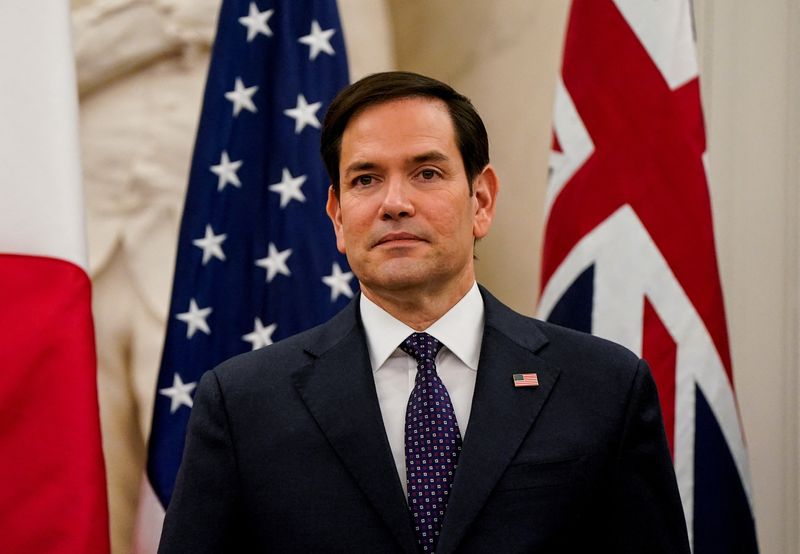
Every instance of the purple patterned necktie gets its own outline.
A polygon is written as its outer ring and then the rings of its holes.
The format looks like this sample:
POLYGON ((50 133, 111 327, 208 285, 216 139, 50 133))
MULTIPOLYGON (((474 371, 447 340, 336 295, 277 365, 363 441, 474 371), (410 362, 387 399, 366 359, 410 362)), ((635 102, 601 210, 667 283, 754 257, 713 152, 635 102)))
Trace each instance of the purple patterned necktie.
POLYGON ((462 445, 462 440, 449 394, 436 371, 435 358, 442 345, 438 340, 426 333, 412 333, 399 347, 417 361, 417 374, 414 388, 409 399, 406 416, 405 447, 409 506, 413 516, 418 541, 426 553, 433 553, 437 544, 448 498, 462 445))

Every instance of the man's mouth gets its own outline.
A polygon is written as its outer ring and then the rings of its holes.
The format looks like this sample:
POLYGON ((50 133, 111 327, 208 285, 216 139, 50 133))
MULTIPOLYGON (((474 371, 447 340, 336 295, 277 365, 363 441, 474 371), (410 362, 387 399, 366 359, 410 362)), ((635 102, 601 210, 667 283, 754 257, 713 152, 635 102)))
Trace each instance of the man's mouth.
POLYGON ((392 243, 399 243, 417 241, 422 241, 423 239, 411 233, 405 232, 391 232, 393 233, 388 233, 380 238, 375 244, 376 247, 383 244, 392 243))

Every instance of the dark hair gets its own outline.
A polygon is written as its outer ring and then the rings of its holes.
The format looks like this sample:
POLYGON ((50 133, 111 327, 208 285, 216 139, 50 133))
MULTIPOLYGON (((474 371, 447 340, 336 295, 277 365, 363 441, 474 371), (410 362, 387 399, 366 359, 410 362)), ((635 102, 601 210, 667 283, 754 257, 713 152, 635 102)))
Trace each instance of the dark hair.
POLYGON ((372 74, 350 85, 338 93, 328 108, 321 133, 321 154, 335 192, 338 198, 340 187, 339 165, 341 152, 341 142, 344 131, 351 118, 366 107, 394 100, 412 97, 427 97, 441 100, 446 104, 454 126, 456 142, 462 158, 471 193, 473 181, 489 162, 488 138, 484 124, 469 99, 460 94, 448 85, 432 78, 409 72, 394 71, 372 74))

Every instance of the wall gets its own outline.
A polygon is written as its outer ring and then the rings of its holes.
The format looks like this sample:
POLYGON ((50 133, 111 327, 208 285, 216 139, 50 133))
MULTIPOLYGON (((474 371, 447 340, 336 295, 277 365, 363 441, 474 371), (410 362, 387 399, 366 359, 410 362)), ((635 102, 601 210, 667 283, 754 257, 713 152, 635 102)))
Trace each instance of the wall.
POLYGON ((795 37, 800 30, 800 12, 797 1, 767 0, 760 2, 695 0, 702 83, 709 137, 711 188, 720 263, 727 309, 737 392, 749 449, 761 552, 793 554, 800 551, 798 535, 800 498, 798 491, 798 211, 800 98, 799 43, 795 37))

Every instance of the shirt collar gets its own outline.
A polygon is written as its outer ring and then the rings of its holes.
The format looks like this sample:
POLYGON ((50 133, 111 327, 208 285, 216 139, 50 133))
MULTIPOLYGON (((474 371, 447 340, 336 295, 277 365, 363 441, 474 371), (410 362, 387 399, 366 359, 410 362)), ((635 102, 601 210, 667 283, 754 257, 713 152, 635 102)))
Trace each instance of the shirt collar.
MULTIPOLYGON (((484 323, 484 305, 477 284, 473 283, 469 291, 446 313, 425 331, 441 342, 469 368, 476 371, 478 366, 484 323)), ((372 370, 377 371, 400 345, 414 330, 385 311, 361 293, 360 298, 360 309, 365 331, 372 370)))

